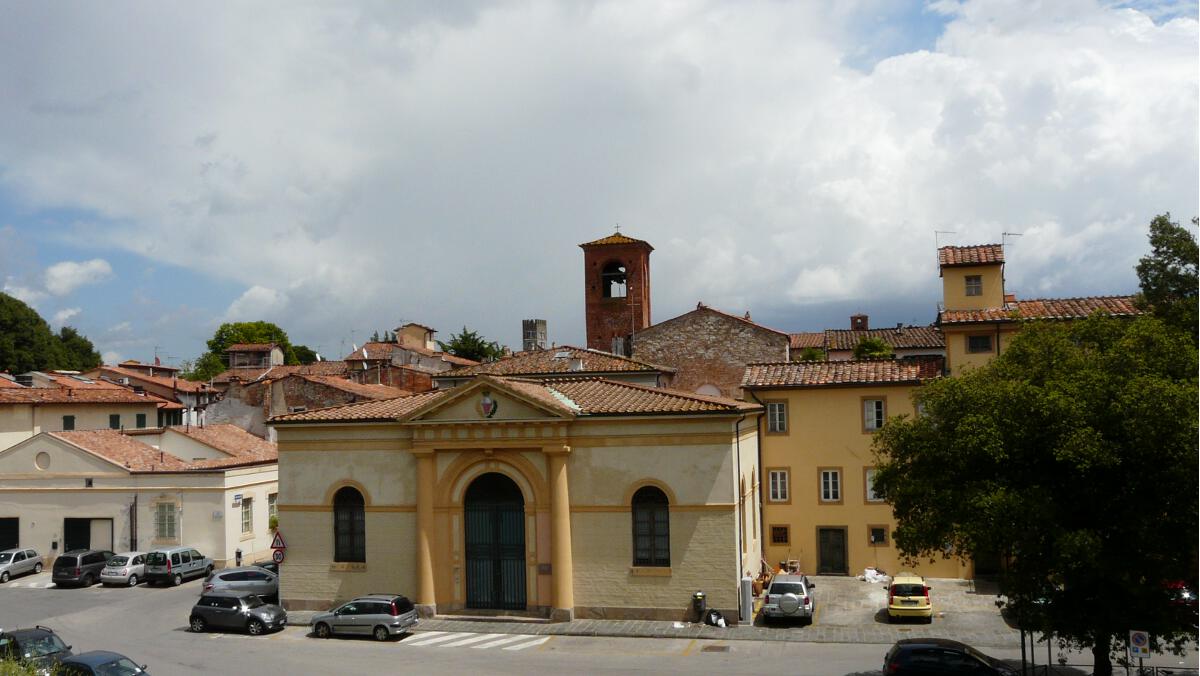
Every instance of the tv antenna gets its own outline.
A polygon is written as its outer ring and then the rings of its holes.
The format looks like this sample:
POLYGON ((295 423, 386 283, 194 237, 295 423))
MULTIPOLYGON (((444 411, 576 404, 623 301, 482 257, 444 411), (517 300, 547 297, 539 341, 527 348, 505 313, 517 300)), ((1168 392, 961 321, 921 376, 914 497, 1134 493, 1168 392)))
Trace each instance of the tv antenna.
POLYGON ((936 248, 940 248, 940 235, 945 234, 957 234, 956 231, 940 230, 934 230, 935 238, 935 244, 936 248))
POLYGON ((1002 247, 1007 246, 1007 238, 1012 237, 1019 237, 1023 236, 1023 233, 1007 232, 1002 232, 1002 247))

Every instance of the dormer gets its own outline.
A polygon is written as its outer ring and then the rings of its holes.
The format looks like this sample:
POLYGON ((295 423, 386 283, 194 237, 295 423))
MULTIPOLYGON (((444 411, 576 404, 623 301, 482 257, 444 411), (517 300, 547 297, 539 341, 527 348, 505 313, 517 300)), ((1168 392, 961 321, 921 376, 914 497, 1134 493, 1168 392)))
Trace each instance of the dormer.
POLYGON ((437 349, 434 337, 437 329, 416 323, 411 322, 395 329, 397 342, 402 346, 414 347, 433 351, 437 349))
POLYGON ((1003 248, 1001 244, 987 244, 962 247, 947 246, 938 249, 938 258, 941 276, 943 280, 943 310, 973 310, 1003 307, 1005 298, 1004 283, 1004 265, 1003 248))

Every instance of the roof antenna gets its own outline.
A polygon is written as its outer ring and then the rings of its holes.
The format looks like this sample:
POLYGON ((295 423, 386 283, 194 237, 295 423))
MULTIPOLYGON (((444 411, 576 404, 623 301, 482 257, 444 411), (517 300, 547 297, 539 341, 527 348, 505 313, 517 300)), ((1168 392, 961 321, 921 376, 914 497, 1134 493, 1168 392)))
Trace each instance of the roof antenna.
POLYGON ((1007 247, 1007 238, 1012 237, 1020 237, 1024 235, 1022 233, 1008 232, 1002 232, 1002 247, 1007 247))
POLYGON ((619 233, 620 231, 620 226, 618 221, 615 226, 616 233, 619 233))
POLYGON ((939 267, 941 263, 940 258, 938 251, 941 248, 940 243, 940 235, 945 234, 956 234, 956 231, 938 230, 934 230, 935 238, 935 256, 937 260, 939 267))

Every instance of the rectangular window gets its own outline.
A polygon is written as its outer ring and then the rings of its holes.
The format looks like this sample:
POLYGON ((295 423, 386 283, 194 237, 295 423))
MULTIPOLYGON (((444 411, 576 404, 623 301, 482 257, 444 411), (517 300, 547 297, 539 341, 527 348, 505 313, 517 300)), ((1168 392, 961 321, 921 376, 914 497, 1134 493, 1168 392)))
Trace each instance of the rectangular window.
POLYGON ((820 469, 820 502, 842 502, 841 492, 840 469, 820 469))
POLYGON ((271 493, 268 497, 268 512, 269 518, 277 518, 277 493, 271 493))
POLYGON ((243 497, 241 505, 241 525, 242 533, 249 533, 253 532, 253 515, 252 511, 253 501, 251 498, 243 497))
POLYGON ((146 427, 146 414, 142 413, 138 413, 136 416, 136 427, 141 429, 146 427))
POLYGON ((865 491, 864 495, 867 502, 882 502, 882 498, 875 492, 874 484, 877 472, 876 468, 865 468, 864 473, 865 491))
POLYGON ((786 545, 790 544, 790 527, 785 525, 770 525, 771 545, 786 545))
POLYGON ((882 428, 886 419, 885 401, 882 399, 863 399, 863 432, 873 432, 882 428))
POLYGON ((992 352, 992 335, 971 335, 967 337, 967 352, 972 353, 981 353, 992 352))
POLYGON ((769 486, 768 499, 771 502, 788 502, 790 499, 789 484, 789 471, 786 469, 768 469, 769 486))
POLYGON ((786 402, 766 402, 768 422, 767 432, 771 433, 787 433, 787 411, 786 402))
POLYGON ((121 422, 119 414, 109 414, 109 428, 116 430, 121 428, 121 422))
POLYGON ((868 525, 869 539, 868 545, 872 546, 888 546, 888 527, 883 525, 868 525))
POLYGON ((155 507, 154 519, 155 527, 155 537, 158 539, 172 539, 176 538, 176 511, 174 503, 158 503, 155 507))
POLYGON ((982 277, 979 275, 965 275, 966 295, 969 296, 982 296, 982 277))
POLYGON ((75 429, 75 415, 64 415, 62 418, 62 429, 65 431, 71 431, 75 429))

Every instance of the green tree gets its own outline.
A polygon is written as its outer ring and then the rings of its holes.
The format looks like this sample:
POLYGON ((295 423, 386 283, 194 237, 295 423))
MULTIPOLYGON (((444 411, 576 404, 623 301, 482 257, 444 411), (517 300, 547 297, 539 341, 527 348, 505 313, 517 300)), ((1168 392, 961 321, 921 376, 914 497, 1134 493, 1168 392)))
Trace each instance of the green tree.
POLYGON ((299 363, 303 365, 307 365, 317 361, 317 353, 310 348, 304 345, 297 345, 292 348, 299 363))
MULTIPOLYGON (((1139 304, 1169 324, 1191 333, 1195 339, 1200 322, 1200 297, 1198 293, 1198 260, 1200 253, 1195 237, 1187 229, 1172 221, 1169 213, 1154 217, 1148 230, 1152 253, 1140 259, 1136 269, 1141 288, 1139 304)), ((1197 218, 1193 218, 1193 225, 1200 223, 1197 218)))
POLYGON ((893 356, 893 350, 891 346, 882 339, 877 337, 863 337, 853 350, 853 359, 887 358, 893 356))
POLYGON ((46 370, 65 367, 66 356, 61 342, 38 313, 21 300, 0 292, 0 371, 19 373, 35 370, 46 370))
POLYGON ((438 341, 439 348, 443 351, 456 356, 481 362, 498 359, 502 354, 502 348, 494 341, 489 342, 482 336, 464 326, 459 334, 452 334, 447 342, 438 341))
POLYGON ((809 362, 814 361, 821 361, 825 360, 825 353, 822 349, 815 347, 806 347, 801 351, 795 361, 809 362))
POLYGON ((1045 323, 1026 326, 1002 355, 985 367, 926 385, 915 397, 923 406, 922 416, 890 420, 874 441, 878 471, 875 487, 891 504, 898 524, 893 541, 907 559, 955 555, 965 559, 998 551, 1006 562, 1000 580, 1011 615, 1027 629, 1056 636, 1063 645, 1092 650, 1096 674, 1110 675, 1113 640, 1131 629, 1148 629, 1158 645, 1178 651, 1190 635, 1192 620, 1169 601, 1166 581, 1195 579, 1197 528, 1197 352, 1191 336, 1149 316, 1128 322, 1099 316, 1069 325, 1045 323))
POLYGON ((95 349, 91 341, 81 334, 74 327, 62 326, 56 337, 62 346, 63 362, 59 368, 73 370, 86 371, 101 364, 101 356, 95 349))
POLYGON ((208 351, 196 360, 193 370, 185 374, 185 378, 192 380, 207 380, 226 370, 224 359, 226 351, 230 345, 242 343, 274 343, 284 351, 285 364, 295 365, 300 363, 285 331, 274 323, 263 321, 253 322, 241 322, 223 323, 207 343, 208 351))

